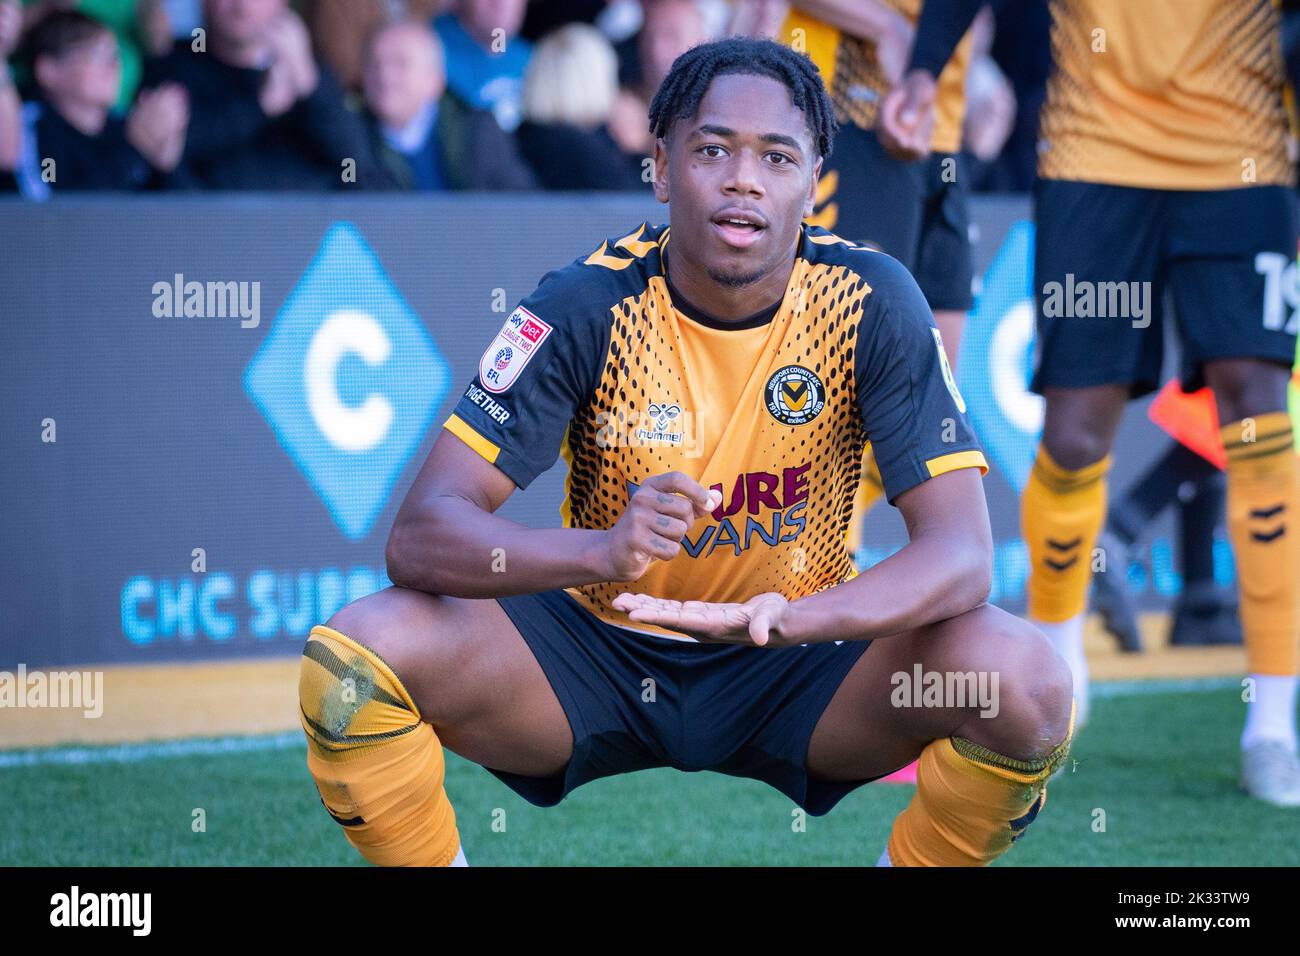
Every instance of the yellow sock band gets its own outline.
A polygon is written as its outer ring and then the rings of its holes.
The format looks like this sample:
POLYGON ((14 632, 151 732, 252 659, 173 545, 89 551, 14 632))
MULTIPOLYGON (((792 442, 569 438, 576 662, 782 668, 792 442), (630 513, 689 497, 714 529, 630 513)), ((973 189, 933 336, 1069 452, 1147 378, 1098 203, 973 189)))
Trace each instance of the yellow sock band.
POLYGON ((1111 464, 1110 455, 1077 471, 1063 468, 1041 446, 1021 500, 1022 529, 1030 560, 1027 590, 1029 616, 1043 622, 1059 622, 1071 619, 1084 611, 1091 574, 1092 550, 1105 519, 1107 493, 1106 476, 1111 464))
POLYGON ((421 721, 417 706, 390 667, 373 651, 330 628, 314 627, 304 649, 300 674, 300 720, 308 740, 307 763, 327 810, 342 827, 349 842, 370 862, 384 866, 446 866, 455 858, 460 846, 454 811, 444 789, 445 764, 443 750, 431 725, 421 721))
POLYGON ((1046 804, 1046 781, 1067 757, 1074 732, 1074 709, 1065 738, 1045 759, 1026 761, 1006 757, 963 738, 946 738, 932 742, 923 750, 918 767, 918 788, 908 807, 896 818, 887 849, 893 866, 983 866, 1005 853, 1046 804))
POLYGON ((1300 465, 1294 451, 1291 421, 1286 412, 1275 412, 1225 425, 1220 431, 1228 458, 1227 513, 1241 599, 1240 611, 1250 673, 1290 676, 1300 671, 1300 539, 1295 525, 1300 504, 1300 465))

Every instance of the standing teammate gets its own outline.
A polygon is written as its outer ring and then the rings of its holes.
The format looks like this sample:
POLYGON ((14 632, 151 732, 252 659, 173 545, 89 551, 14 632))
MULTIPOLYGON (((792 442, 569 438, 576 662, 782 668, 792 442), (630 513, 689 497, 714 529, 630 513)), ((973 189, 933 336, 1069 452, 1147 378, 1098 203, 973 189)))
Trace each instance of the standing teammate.
MULTIPOLYGON (((1170 288, 1181 332, 1184 389, 1212 387, 1228 461, 1228 524, 1237 566, 1251 693, 1242 739, 1242 784, 1251 795, 1278 806, 1300 806, 1295 707, 1300 654, 1300 538, 1295 531, 1300 483, 1285 395, 1300 313, 1287 306, 1282 277, 1297 248, 1294 179, 1276 6, 1271 0, 1057 0, 1052 6, 1054 71, 1041 117, 1035 268, 1039 331, 1033 389, 1047 398, 1042 444, 1022 501, 1023 532, 1030 553, 1029 614, 1072 666, 1082 722, 1086 718, 1087 676, 1081 632, 1095 540, 1104 518, 1111 446, 1127 400, 1153 391, 1160 382, 1163 291, 1170 288)), ((925 150, 927 105, 933 100, 935 73, 980 5, 979 0, 927 0, 914 49, 912 71, 881 108, 886 134, 917 155, 925 150)))
MULTIPOLYGON (((805 49, 820 71, 839 122, 833 153, 821 174, 815 210, 807 221, 893 255, 913 274, 935 317, 949 364, 955 367, 963 323, 971 305, 972 266, 965 181, 958 171, 966 76, 974 36, 968 31, 939 77, 930 157, 915 162, 889 156, 875 130, 879 102, 901 78, 923 0, 795 0, 778 39, 796 49, 805 49)), ((864 455, 864 470, 849 531, 849 552, 858 552, 865 516, 883 491, 869 446, 864 455)))
POLYGON ((765 781, 817 816, 854 789, 920 758, 918 793, 896 820, 883 862, 905 865, 984 865, 1006 850, 1044 804, 1046 780, 1066 755, 1073 721, 1068 669, 1034 629, 988 604, 992 547, 980 476, 986 465, 961 412, 923 296, 897 261, 803 225, 836 124, 812 62, 773 41, 734 38, 695 47, 679 58, 651 104, 656 196, 670 205, 670 227, 640 227, 545 277, 502 327, 402 505, 388 544, 388 574, 397 585, 349 605, 312 633, 305 648, 299 692, 310 768, 326 807, 364 857, 379 864, 445 864, 464 858, 444 782, 443 745, 485 767, 532 803, 549 807, 587 780, 652 767, 713 771, 765 781), (906 518, 911 542, 859 576, 843 543, 867 438, 874 443, 887 493, 906 518), (506 499, 554 464, 559 453, 569 464, 562 529, 529 529, 493 514, 506 499), (942 681, 997 674, 995 700, 898 693, 918 670, 942 681))

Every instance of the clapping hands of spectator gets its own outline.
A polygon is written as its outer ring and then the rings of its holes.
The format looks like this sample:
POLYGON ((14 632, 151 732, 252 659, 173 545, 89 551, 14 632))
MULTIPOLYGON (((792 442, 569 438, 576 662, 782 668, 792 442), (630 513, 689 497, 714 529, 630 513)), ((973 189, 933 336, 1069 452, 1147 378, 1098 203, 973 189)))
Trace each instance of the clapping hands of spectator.
MULTIPOLYGON (((20 152, 20 141, 22 128, 21 117, 21 104, 17 91, 13 85, 0 79, 0 172, 12 172, 17 168, 20 152)), ((4 65, 0 62, 0 70, 4 70, 4 65)))
POLYGON ((126 122, 126 135, 129 141, 156 169, 169 173, 176 168, 183 154, 190 116, 188 94, 183 87, 175 83, 167 83, 151 90, 145 90, 140 95, 126 122))
POLYGON ((310 96, 315 90, 319 81, 319 73, 313 54, 309 32, 300 17, 291 11, 286 11, 270 24, 267 40, 271 64, 260 98, 263 109, 269 116, 278 116, 288 111, 298 100, 310 96))
POLYGON ((6 69, 3 62, 13 53, 17 46, 21 35, 23 18, 21 8, 17 0, 0 0, 0 70, 6 69))

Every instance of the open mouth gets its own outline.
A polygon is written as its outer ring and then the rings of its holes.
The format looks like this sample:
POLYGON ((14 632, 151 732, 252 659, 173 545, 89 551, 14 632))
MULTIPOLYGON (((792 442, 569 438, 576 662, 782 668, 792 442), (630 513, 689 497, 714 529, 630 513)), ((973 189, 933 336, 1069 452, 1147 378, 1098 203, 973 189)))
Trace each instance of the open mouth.
POLYGON ((713 226, 725 243, 737 248, 745 248, 754 244, 761 237, 767 226, 762 217, 755 213, 745 210, 724 210, 713 218, 713 226))

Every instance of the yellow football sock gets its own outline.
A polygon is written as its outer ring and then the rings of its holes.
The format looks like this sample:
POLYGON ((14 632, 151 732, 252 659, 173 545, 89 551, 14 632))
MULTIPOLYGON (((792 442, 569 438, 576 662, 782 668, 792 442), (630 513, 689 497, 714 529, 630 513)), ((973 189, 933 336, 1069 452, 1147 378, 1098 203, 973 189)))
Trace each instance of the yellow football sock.
POLYGON ((1227 512, 1240 592, 1240 611, 1250 673, 1289 676, 1300 672, 1300 539, 1294 529, 1300 501, 1300 466, 1294 453, 1292 426, 1288 413, 1279 411, 1224 425, 1221 432, 1228 458, 1227 512))
POLYGON ((985 866, 1005 852, 1046 805, 1046 781, 1067 757, 1074 730, 1074 709, 1065 739, 1045 758, 1029 761, 1010 759, 963 738, 951 737, 933 741, 922 752, 918 766, 918 787, 908 807, 895 819, 887 851, 892 866, 985 866))
POLYGON ((869 442, 864 449, 861 478, 856 494, 846 542, 850 557, 855 556, 861 545, 863 533, 863 524, 867 514, 884 492, 882 480, 876 465, 872 448, 869 442))
POLYGON ((315 626, 304 649, 300 677, 300 720, 308 739, 307 763, 328 812, 342 825, 347 839, 368 861, 381 866, 447 866, 456 858, 460 844, 454 812, 444 789, 444 755, 432 726, 422 721, 416 705, 389 666, 373 651, 328 627, 315 626))
POLYGON ((1041 445, 1021 502, 1022 531, 1029 553, 1029 568, 1027 590, 1029 616, 1038 621, 1055 623, 1069 620, 1084 611, 1091 574, 1092 549, 1106 516, 1106 475, 1111 463, 1110 455, 1079 470, 1069 470, 1058 465, 1041 445))

